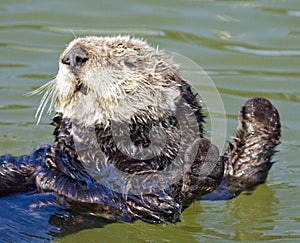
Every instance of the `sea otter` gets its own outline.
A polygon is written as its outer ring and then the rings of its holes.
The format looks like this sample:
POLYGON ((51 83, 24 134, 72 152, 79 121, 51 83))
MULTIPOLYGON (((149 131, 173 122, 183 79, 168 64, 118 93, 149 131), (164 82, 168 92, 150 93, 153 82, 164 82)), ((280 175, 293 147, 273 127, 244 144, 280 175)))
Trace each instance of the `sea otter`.
POLYGON ((273 164, 272 157, 276 151, 275 147, 280 143, 280 119, 277 109, 266 99, 255 97, 247 101, 242 108, 237 132, 223 156, 219 156, 218 148, 202 135, 204 118, 201 106, 190 86, 181 76, 177 66, 164 52, 152 47, 142 40, 125 36, 115 37, 92 37, 78 38, 72 41, 60 56, 58 74, 54 79, 35 92, 45 92, 38 110, 39 118, 49 101, 49 110, 55 110, 56 114, 53 119, 55 144, 38 146, 28 155, 17 157, 7 154, 0 157, 0 196, 28 191, 53 193, 71 208, 75 205, 80 205, 95 214, 115 219, 130 221, 137 219, 152 223, 171 221, 176 222, 182 212, 194 201, 200 199, 229 199, 235 197, 244 191, 251 191, 258 185, 265 182, 268 172, 273 164))

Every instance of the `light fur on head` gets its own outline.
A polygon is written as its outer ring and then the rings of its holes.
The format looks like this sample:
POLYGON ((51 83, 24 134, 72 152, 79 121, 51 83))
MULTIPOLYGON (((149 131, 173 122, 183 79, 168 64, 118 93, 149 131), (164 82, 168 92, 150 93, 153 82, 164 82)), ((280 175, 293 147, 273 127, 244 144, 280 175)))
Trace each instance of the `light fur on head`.
POLYGON ((173 64, 170 58, 166 56, 163 52, 150 46, 144 41, 126 36, 108 37, 92 37, 78 38, 72 41, 61 55, 59 65, 59 70, 56 78, 38 89, 36 93, 45 92, 37 112, 40 117, 45 107, 47 102, 50 101, 49 111, 53 109, 57 112, 62 113, 64 118, 74 121, 84 126, 90 126, 94 124, 102 124, 107 127, 110 121, 128 121, 136 115, 151 119, 159 119, 160 115, 166 112, 175 110, 175 101, 179 94, 177 87, 179 84, 175 81, 174 77, 178 77, 178 73, 177 66, 173 64), (63 57, 76 45, 80 46, 88 55, 88 59, 76 73, 71 70, 69 66, 62 63, 63 57), (81 90, 77 88, 81 86, 81 90))

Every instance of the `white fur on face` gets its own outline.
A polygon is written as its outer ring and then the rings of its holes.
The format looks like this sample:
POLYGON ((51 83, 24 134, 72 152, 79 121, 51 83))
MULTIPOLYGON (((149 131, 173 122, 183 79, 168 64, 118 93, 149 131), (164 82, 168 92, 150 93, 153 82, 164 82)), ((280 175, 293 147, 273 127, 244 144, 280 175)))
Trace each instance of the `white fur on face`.
MULTIPOLYGON (((55 101, 55 111, 63 114, 63 117, 77 122, 82 125, 87 126, 98 124, 108 125, 110 120, 127 121, 135 115, 142 113, 154 117, 159 117, 159 112, 175 109, 175 100, 179 95, 176 82, 167 78, 173 73, 177 75, 177 68, 162 52, 149 46, 147 43, 137 39, 131 39, 128 37, 88 37, 76 39, 71 42, 62 55, 61 59, 73 46, 78 45, 88 53, 89 59, 75 74, 66 64, 60 63, 58 73, 56 79, 52 81, 51 87, 55 90, 50 93, 48 89, 50 85, 45 85, 46 97, 43 102, 47 102, 47 97, 52 95, 51 99, 55 101), (81 85, 82 90, 77 88, 81 85), (159 70, 160 66, 165 66, 159 70)), ((44 104, 41 103, 39 110, 43 110, 44 104)))

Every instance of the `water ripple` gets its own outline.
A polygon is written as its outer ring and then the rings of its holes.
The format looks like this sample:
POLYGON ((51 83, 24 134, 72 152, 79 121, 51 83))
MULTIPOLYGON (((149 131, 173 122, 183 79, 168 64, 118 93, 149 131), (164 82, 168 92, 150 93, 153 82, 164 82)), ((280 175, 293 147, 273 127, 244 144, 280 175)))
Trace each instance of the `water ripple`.
POLYGON ((104 29, 94 28, 90 28, 70 27, 72 28, 53 26, 43 26, 42 29, 53 32, 60 33, 74 33, 74 35, 79 34, 85 34, 83 35, 92 34, 99 35, 99 33, 103 34, 104 35, 113 35, 117 33, 120 34, 137 35, 158 36, 165 36, 164 32, 160 30, 148 29, 127 28, 115 29, 104 29))
POLYGON ((239 97, 252 97, 257 96, 262 97, 266 97, 273 100, 290 101, 288 102, 298 103, 300 102, 300 98, 298 93, 289 93, 291 94, 286 93, 274 92, 271 93, 267 90, 258 92, 258 91, 237 90, 229 89, 231 88, 218 87, 218 91, 223 94, 231 95, 239 97))
POLYGON ((166 30, 164 32, 167 38, 172 39, 179 41, 193 43, 198 45, 207 46, 213 49, 225 50, 236 51, 242 53, 257 55, 264 56, 300 56, 300 50, 294 50, 282 49, 284 50, 276 49, 270 49, 259 47, 252 45, 244 43, 239 42, 229 41, 228 35, 224 32, 222 36, 218 36, 220 32, 216 33, 219 39, 204 37, 206 36, 201 36, 193 33, 183 32, 178 32, 166 30))
POLYGON ((257 55, 268 56, 300 56, 300 50, 276 50, 258 49, 252 49, 241 46, 227 46, 227 49, 238 51, 244 53, 257 55))
POLYGON ((13 110, 26 109, 31 108, 33 107, 26 105, 15 104, 11 105, 0 105, 0 110, 13 110))

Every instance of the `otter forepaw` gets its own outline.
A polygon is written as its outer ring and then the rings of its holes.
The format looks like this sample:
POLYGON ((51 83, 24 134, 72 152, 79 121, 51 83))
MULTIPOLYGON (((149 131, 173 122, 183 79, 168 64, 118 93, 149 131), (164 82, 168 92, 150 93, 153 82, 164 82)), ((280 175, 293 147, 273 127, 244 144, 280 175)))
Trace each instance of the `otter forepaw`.
POLYGON ((198 138, 188 148, 185 153, 184 159, 185 165, 185 171, 183 179, 183 185, 182 189, 183 199, 183 207, 187 207, 191 202, 212 191, 219 185, 223 178, 224 166, 223 158, 219 156, 219 149, 206 138, 198 138))

